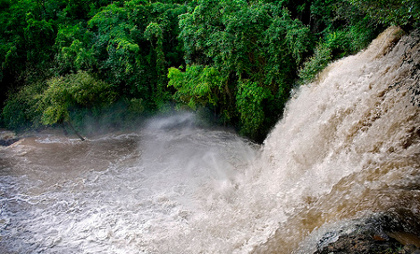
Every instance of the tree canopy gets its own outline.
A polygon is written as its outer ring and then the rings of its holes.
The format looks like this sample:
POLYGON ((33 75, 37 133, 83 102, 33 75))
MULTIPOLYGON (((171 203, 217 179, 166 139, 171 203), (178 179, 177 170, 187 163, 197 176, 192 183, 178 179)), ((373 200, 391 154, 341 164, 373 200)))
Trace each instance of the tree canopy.
POLYGON ((31 0, 0 0, 0 74, 2 109, 0 122, 2 126, 15 129, 53 125, 74 115, 76 125, 82 126, 85 118, 99 118, 103 112, 117 106, 123 117, 116 120, 120 124, 131 120, 137 115, 143 115, 167 109, 169 105, 187 106, 194 110, 206 108, 217 123, 235 127, 240 133, 255 140, 262 140, 281 115, 292 88, 314 79, 319 71, 331 61, 363 49, 381 30, 390 25, 399 25, 407 29, 419 27, 420 1, 410 0, 383 0, 379 1, 339 0, 254 0, 198 0, 190 1, 168 0, 155 1, 135 0, 102 0, 98 1, 62 0, 49 1, 31 0))

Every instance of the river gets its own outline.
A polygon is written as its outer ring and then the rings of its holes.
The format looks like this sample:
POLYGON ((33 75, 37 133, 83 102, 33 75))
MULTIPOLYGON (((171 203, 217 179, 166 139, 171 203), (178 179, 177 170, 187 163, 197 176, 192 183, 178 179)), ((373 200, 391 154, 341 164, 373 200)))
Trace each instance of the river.
POLYGON ((385 212, 417 214, 420 208, 420 114, 419 84, 420 48, 418 33, 400 38, 398 29, 390 28, 383 33, 364 51, 331 64, 313 83, 303 86, 295 91, 286 108, 284 115, 262 145, 256 145, 228 130, 200 126, 194 113, 181 113, 151 118, 135 131, 91 136, 83 142, 54 131, 27 137, 8 147, 0 148, 0 253, 310 253, 316 250, 316 242, 331 229, 351 224, 351 220, 385 212))

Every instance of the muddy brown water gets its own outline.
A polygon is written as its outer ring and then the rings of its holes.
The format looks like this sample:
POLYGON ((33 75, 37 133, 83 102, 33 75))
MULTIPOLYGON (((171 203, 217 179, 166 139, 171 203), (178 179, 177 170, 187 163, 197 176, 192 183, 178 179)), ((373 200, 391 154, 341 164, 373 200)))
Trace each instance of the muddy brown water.
MULTIPOLYGON (((420 50, 418 33, 400 37, 398 28, 390 28, 381 35, 364 51, 331 64, 318 78, 316 82, 303 86, 295 92, 287 107, 284 115, 261 147, 225 130, 198 127, 193 113, 183 113, 153 118, 135 132, 91 136, 84 142, 64 136, 56 132, 25 138, 8 147, 0 147, 0 253, 310 253, 315 250, 317 241, 333 228, 351 224, 353 219, 390 211, 417 215, 420 207, 420 109, 418 104, 420 50)), ((398 237, 417 240, 415 234, 401 231, 398 237)))

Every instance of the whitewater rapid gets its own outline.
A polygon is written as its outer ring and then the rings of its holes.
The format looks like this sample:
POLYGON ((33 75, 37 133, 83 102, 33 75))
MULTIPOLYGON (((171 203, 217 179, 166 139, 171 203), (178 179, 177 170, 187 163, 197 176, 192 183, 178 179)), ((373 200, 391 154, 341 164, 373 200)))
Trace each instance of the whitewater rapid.
POLYGON ((419 82, 420 50, 418 33, 402 37, 400 29, 390 28, 383 33, 364 51, 331 64, 314 82, 298 89, 288 103, 284 115, 261 146, 240 137, 231 131, 200 126, 193 113, 181 113, 157 117, 149 120, 135 132, 110 134, 90 137, 84 142, 66 137, 57 132, 43 133, 24 139, 0 151, 0 253, 310 253, 316 250, 316 241, 332 228, 347 223, 352 219, 402 208, 416 214, 420 208, 420 181, 418 171, 420 167, 420 125, 419 82))
POLYGON ((204 235, 201 240, 194 240, 193 230, 196 224, 205 221, 210 224, 207 212, 212 209, 217 200, 228 200, 234 184, 234 178, 255 158, 256 152, 251 143, 227 131, 202 129, 195 126, 195 117, 191 112, 168 117, 151 119, 139 132, 106 135, 81 142, 76 139, 69 139, 59 134, 47 134, 25 139, 3 151, 0 184, 2 211, 0 215, 1 237, 0 250, 4 253, 12 252, 27 253, 37 252, 50 253, 175 253, 195 252, 202 247, 190 243, 203 244, 204 235))
MULTIPOLYGON (((276 186, 268 191, 283 200, 277 209, 282 210, 285 206, 290 215, 284 225, 279 227, 276 232, 261 249, 263 253, 288 253, 302 245, 302 239, 307 238, 310 233, 319 234, 326 233, 315 231, 327 223, 338 223, 345 219, 362 217, 375 212, 390 211, 403 208, 412 214, 418 214, 420 199, 419 193, 420 185, 419 171, 420 167, 420 97, 420 48, 418 31, 411 36, 403 36, 400 29, 392 27, 384 32, 364 51, 331 64, 319 75, 318 80, 301 88, 289 103, 283 119, 279 122, 266 140, 264 145, 262 163, 273 171, 261 175, 261 185, 276 186)), ((309 249, 301 248, 300 253, 308 253, 314 249, 312 245, 309 249)))

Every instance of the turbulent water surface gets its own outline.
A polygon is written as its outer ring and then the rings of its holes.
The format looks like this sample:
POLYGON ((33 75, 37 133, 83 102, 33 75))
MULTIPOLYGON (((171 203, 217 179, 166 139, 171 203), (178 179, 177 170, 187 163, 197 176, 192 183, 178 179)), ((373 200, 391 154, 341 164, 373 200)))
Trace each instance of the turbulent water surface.
POLYGON ((420 52, 419 35, 403 36, 396 45, 399 29, 391 28, 386 31, 365 51, 332 64, 320 76, 317 82, 302 87, 289 102, 284 116, 261 147, 241 138, 229 131, 196 127, 194 115, 187 113, 151 119, 136 132, 89 137, 85 143, 56 133, 42 134, 24 139, 0 151, 0 253, 309 253, 316 249, 316 241, 331 228, 348 223, 351 219, 381 212, 397 210, 417 214, 420 207, 420 118, 419 81, 420 52))

